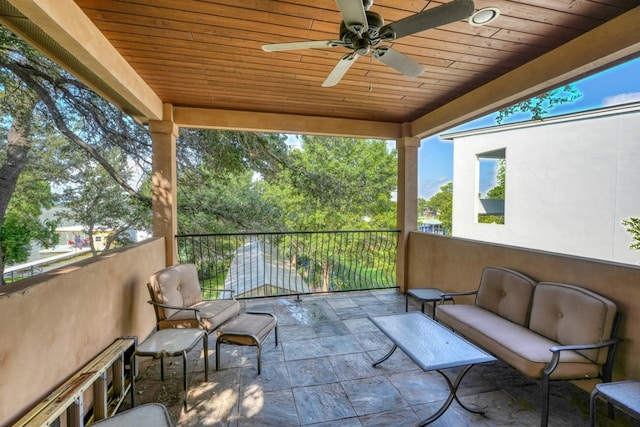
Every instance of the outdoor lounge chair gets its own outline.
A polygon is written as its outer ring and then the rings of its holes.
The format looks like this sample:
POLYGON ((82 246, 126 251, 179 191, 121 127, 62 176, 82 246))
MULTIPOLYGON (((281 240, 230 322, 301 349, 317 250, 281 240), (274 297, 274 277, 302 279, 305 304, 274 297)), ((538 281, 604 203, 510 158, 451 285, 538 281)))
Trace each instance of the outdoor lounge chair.
POLYGON ((258 312, 246 312, 239 314, 240 305, 233 295, 233 291, 223 289, 207 288, 201 288, 195 264, 178 264, 155 273, 151 276, 148 287, 152 300, 148 302, 154 306, 157 320, 157 329, 176 328, 200 328, 206 330, 208 334, 216 330, 216 371, 219 366, 220 344, 224 342, 240 345, 257 346, 257 365, 258 375, 261 371, 261 349, 262 343, 270 332, 275 329, 275 344, 278 344, 277 331, 277 320, 274 314, 258 312), (231 299, 204 300, 202 290, 226 292, 230 292, 231 299))
POLYGON ((210 333, 229 320, 238 315, 240 308, 239 302, 234 298, 233 291, 229 290, 210 288, 201 288, 195 264, 184 263, 172 266, 157 272, 151 276, 148 286, 151 297, 149 303, 154 306, 157 322, 157 329, 176 328, 201 328, 210 333), (229 299, 206 300, 203 296, 203 290, 225 292, 231 294, 229 299))

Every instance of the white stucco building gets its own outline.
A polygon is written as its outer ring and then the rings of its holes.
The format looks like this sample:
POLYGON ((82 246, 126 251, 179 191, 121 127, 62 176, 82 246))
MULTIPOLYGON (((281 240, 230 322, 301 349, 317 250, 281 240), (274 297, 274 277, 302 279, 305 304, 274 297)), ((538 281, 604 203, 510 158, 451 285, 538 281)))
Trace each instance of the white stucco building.
POLYGON ((630 217, 640 217, 640 102, 550 118, 543 121, 518 123, 443 135, 443 139, 454 140, 453 204, 453 235, 460 237, 633 264, 640 264, 640 251, 628 248, 633 239, 621 222, 630 217), (480 164, 482 158, 504 158, 506 166, 505 202, 484 203, 480 195, 480 164), (492 213, 504 213, 504 224, 480 224, 477 216, 492 213))

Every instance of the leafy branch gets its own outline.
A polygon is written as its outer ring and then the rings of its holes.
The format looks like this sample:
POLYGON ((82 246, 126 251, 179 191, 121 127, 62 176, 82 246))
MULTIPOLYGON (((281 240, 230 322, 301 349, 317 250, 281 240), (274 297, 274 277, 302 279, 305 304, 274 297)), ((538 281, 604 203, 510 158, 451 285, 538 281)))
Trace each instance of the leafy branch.
POLYGON ((632 235, 633 241, 630 245, 630 248, 640 250, 640 218, 635 217, 631 217, 628 219, 622 221, 622 225, 627 226, 626 231, 632 235))
POLYGON ((566 103, 573 102, 582 95, 571 83, 563 87, 552 90, 540 95, 518 103, 498 111, 498 115, 495 119, 499 125, 507 118, 517 113, 527 113, 531 114, 531 120, 543 120, 544 116, 552 109, 557 106, 566 103))

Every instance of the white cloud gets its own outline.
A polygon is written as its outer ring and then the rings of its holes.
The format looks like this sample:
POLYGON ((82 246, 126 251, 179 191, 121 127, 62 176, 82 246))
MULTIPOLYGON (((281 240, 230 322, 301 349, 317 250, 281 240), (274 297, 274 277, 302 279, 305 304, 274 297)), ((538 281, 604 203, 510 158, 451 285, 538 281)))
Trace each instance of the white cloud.
POLYGON ((603 100, 603 105, 609 107, 607 106, 612 106, 634 102, 640 102, 640 92, 631 92, 629 93, 623 93, 611 96, 605 97, 603 100))
POLYGON ((423 180, 419 186, 419 197, 427 200, 440 191, 440 187, 452 181, 452 177, 441 176, 436 179, 429 179, 423 180))

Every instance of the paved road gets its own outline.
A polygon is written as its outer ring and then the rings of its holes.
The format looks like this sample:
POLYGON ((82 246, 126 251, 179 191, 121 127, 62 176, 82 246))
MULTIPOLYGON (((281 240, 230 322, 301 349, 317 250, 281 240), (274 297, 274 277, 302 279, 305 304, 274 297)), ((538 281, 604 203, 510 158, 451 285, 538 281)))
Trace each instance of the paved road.
POLYGON ((295 270, 288 260, 284 259, 284 254, 279 254, 277 249, 268 244, 264 245, 257 239, 253 238, 237 250, 229 269, 225 282, 225 289, 234 289, 238 297, 246 294, 255 295, 275 295, 283 293, 293 294, 298 293, 309 293, 309 288, 302 278, 295 270))

